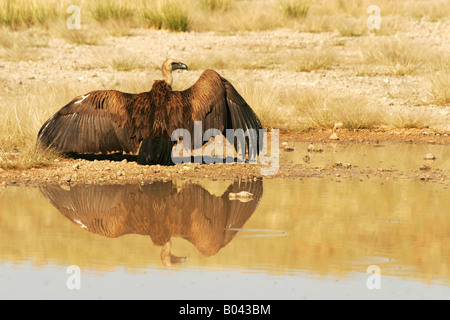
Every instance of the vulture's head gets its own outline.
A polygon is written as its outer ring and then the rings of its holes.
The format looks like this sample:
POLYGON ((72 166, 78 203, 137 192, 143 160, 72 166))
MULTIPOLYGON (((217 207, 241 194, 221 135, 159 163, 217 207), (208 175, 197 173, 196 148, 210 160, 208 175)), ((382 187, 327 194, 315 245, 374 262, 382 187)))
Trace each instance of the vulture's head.
POLYGON ((172 85, 172 71, 177 70, 188 70, 188 69, 187 65, 181 62, 171 58, 167 58, 169 59, 166 59, 162 66, 162 71, 164 78, 168 84, 172 85))

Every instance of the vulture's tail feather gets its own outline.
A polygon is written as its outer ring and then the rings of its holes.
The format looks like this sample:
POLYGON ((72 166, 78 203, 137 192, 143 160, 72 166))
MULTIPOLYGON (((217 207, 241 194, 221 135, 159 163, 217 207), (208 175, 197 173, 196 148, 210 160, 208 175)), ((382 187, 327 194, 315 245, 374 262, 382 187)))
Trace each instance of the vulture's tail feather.
POLYGON ((147 138, 142 141, 137 160, 138 164, 149 165, 154 165, 158 164, 163 165, 169 165, 173 164, 171 157, 173 145, 171 139, 151 138, 147 138))

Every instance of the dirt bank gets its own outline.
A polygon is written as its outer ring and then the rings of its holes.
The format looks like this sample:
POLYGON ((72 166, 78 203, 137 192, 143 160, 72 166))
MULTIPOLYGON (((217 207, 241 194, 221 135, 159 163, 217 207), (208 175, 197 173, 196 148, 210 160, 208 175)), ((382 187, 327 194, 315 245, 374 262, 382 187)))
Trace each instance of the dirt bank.
MULTIPOLYGON (((224 180, 264 178, 268 179, 281 178, 285 179, 322 178, 329 178, 338 182, 344 179, 353 179, 364 180, 372 178, 415 180, 448 184, 449 170, 419 166, 411 170, 401 170, 393 168, 360 167, 356 164, 348 165, 341 165, 330 162, 329 165, 319 166, 310 165, 307 161, 300 163, 280 163, 276 175, 264 175, 260 170, 269 166, 258 164, 215 164, 211 165, 201 164, 180 164, 173 166, 143 166, 136 163, 135 157, 130 155, 113 154, 106 156, 87 156, 75 159, 71 158, 59 158, 49 167, 24 170, 0 170, 0 186, 25 185, 31 186, 49 183, 58 183, 67 186, 80 183, 110 184, 115 183, 148 183, 159 180, 182 179, 217 179, 224 180)), ((280 134, 280 143, 287 142, 312 142, 349 144, 356 143, 377 144, 382 143, 429 144, 450 145, 450 136, 446 133, 437 133, 425 130, 403 130, 394 132, 370 131, 336 131, 339 140, 329 139, 333 131, 314 130, 306 132, 285 134, 280 134)), ((306 150, 295 150, 306 157, 310 153, 306 150)), ((286 151, 281 147, 280 151, 281 155, 286 151)))

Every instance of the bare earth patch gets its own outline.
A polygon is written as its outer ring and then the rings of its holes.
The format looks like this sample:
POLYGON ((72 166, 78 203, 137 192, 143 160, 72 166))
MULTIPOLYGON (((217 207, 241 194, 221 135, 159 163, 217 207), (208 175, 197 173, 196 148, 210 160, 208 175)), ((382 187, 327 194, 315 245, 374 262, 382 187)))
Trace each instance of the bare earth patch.
MULTIPOLYGON (((261 175, 261 169, 267 167, 260 164, 201 164, 189 163, 170 166, 143 166, 136 163, 134 156, 117 154, 107 156, 87 157, 75 159, 65 158, 56 159, 50 167, 25 170, 0 170, 0 187, 19 185, 35 186, 48 183, 64 185, 68 187, 78 184, 102 184, 149 183, 160 180, 184 179, 193 180, 199 179, 218 180, 229 180, 268 179, 281 178, 285 179, 322 178, 328 178, 340 181, 344 179, 368 179, 372 178, 412 180, 448 184, 449 170, 435 168, 431 169, 425 166, 409 170, 399 170, 394 168, 360 167, 356 164, 342 164, 331 163, 325 166, 312 166, 306 163, 280 163, 278 171, 275 175, 261 175)), ((344 144, 359 143, 370 144, 376 147, 384 143, 425 144, 450 145, 450 135, 421 130, 406 130, 395 132, 371 131, 336 131, 339 140, 331 140, 330 136, 334 133, 330 130, 312 130, 307 132, 280 135, 280 153, 286 152, 281 145, 285 142, 306 142, 326 144, 344 144)), ((305 148, 305 150, 293 150, 305 156, 312 153, 305 148)))
MULTIPOLYGON (((0 137, 0 170, 0 184, 81 183, 120 183, 136 181, 143 182, 159 179, 186 178, 230 179, 259 177, 261 167, 257 165, 190 165, 167 167, 139 166, 133 161, 95 161, 58 158, 47 163, 47 167, 24 170, 7 169, 1 162, 33 149, 38 129, 53 113, 74 97, 98 89, 115 89, 127 92, 142 92, 150 89, 154 80, 161 78, 160 66, 166 57, 173 57, 184 62, 190 67, 190 71, 174 74, 174 89, 181 90, 191 86, 205 69, 215 69, 234 85, 260 117, 264 127, 282 130, 281 141, 320 141, 332 143, 368 143, 391 142, 436 144, 448 145, 450 141, 450 109, 447 90, 450 43, 450 21, 432 22, 421 20, 397 30, 391 35, 367 33, 363 36, 343 36, 339 31, 315 33, 301 32, 294 28, 263 31, 204 32, 174 32, 137 28, 122 36, 116 36, 93 29, 86 30, 94 39, 85 43, 72 41, 68 36, 32 28, 25 31, 2 30, 2 41, 0 45, 0 120, 3 126, 0 137), (329 140, 335 116, 344 106, 354 122, 347 126, 344 121, 344 128, 368 128, 356 131, 339 129, 337 133, 339 140, 329 140), (385 48, 403 42, 409 45, 392 59, 385 48), (316 109, 308 109, 309 103, 302 98, 304 92, 310 95, 316 109), (387 36, 399 40, 384 40, 387 36)), ((337 168, 319 168, 281 163, 277 177, 307 177, 343 169, 337 168)), ((427 172, 429 180, 441 181, 440 173, 427 172)))

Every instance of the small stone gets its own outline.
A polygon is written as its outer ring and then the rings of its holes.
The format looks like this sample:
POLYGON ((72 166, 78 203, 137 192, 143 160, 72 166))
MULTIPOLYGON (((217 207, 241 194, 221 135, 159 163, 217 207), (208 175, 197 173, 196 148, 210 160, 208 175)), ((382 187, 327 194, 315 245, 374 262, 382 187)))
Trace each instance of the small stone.
POLYGON ((436 158, 432 153, 428 153, 425 157, 424 159, 427 160, 435 160, 436 158))
POLYGON ((329 138, 331 140, 339 140, 339 139, 338 135, 334 132, 329 138))
POLYGON ((335 130, 343 127, 343 123, 341 122, 336 123, 334 124, 334 128, 335 130))
POLYGON ((423 171, 427 171, 431 170, 431 167, 427 165, 424 165, 419 168, 419 169, 423 171))
POLYGON ((242 191, 238 193, 229 193, 229 199, 232 200, 238 200, 242 202, 247 202, 253 200, 253 194, 249 192, 245 191, 242 191))
POLYGON ((315 147, 315 145, 311 143, 308 147, 308 152, 323 152, 323 149, 321 148, 315 147))

